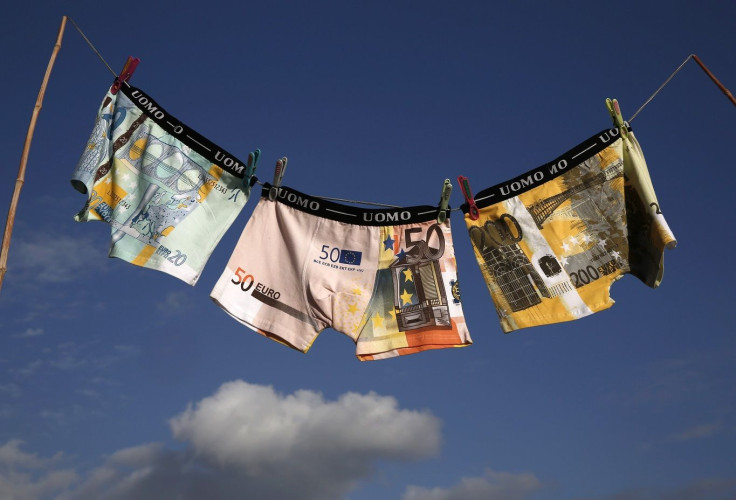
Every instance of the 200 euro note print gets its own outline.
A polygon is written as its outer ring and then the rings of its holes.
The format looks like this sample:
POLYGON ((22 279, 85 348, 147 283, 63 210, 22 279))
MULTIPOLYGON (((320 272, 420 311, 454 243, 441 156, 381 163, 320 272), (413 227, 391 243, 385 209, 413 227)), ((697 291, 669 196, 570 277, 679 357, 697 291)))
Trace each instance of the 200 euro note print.
POLYGON ((615 129, 602 131, 551 162, 515 178, 479 192, 475 199, 479 212, 478 219, 472 219, 467 203, 462 207, 475 255, 492 297, 504 332, 522 328, 578 319, 610 307, 615 303, 609 296, 610 285, 627 273, 635 275, 650 287, 658 287, 663 271, 663 249, 675 247, 676 242, 661 212, 639 143, 629 129, 615 129))

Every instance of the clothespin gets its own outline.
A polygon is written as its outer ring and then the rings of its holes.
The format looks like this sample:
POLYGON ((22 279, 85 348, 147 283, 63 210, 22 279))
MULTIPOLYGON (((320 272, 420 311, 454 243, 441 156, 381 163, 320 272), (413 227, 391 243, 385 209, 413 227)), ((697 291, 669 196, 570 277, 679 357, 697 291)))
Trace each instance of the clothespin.
POLYGON ((126 61, 125 65, 120 73, 116 78, 110 89, 111 94, 115 95, 118 91, 123 82, 127 82, 132 76, 140 61, 138 57, 129 56, 126 61))
POLYGON ((460 185, 461 190, 468 206, 468 212, 472 220, 477 220, 479 217, 479 211, 476 204, 471 191, 469 184, 468 178, 464 176, 458 176, 458 181, 460 185))
POLYGON ((269 200, 274 201, 278 194, 278 190, 281 184, 285 171, 287 163, 287 157, 283 157, 276 162, 274 177, 272 186, 269 191, 269 200))
POLYGON ((246 167, 245 172, 243 179, 244 190, 248 196, 250 195, 251 187, 256 183, 257 179, 254 174, 257 167, 258 162, 261 152, 259 148, 249 154, 246 167))
POLYGON ((623 136, 628 134, 627 125, 624 120, 621 113, 618 101, 615 99, 606 98, 606 104, 607 108, 612 118, 614 124, 619 130, 623 136))
POLYGON ((452 188, 452 185, 449 179, 445 179, 443 185, 440 201, 439 207, 439 211, 437 221, 440 224, 444 223, 447 217, 447 213, 446 213, 452 188))

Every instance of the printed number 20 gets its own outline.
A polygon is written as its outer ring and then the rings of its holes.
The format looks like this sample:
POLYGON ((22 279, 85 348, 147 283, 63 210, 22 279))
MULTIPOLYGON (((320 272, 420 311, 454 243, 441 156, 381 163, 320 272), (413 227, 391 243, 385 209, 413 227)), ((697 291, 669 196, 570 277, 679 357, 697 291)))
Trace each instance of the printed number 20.
POLYGON ((181 253, 179 250, 175 250, 176 254, 167 258, 168 261, 173 263, 177 266, 181 266, 185 262, 187 258, 186 254, 181 253))

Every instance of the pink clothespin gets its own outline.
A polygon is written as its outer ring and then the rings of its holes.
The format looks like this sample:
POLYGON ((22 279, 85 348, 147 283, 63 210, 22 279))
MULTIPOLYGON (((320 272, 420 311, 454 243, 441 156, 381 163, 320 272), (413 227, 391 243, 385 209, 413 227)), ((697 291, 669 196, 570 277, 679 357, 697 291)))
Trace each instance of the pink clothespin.
POLYGON ((275 168, 275 172, 274 176, 273 183, 269 191, 269 200, 274 201, 278 194, 281 183, 285 173, 286 166, 288 161, 287 157, 283 157, 277 161, 275 168))
POLYGON ((612 118, 614 124, 619 130, 622 136, 627 136, 628 132, 627 125, 623 118, 618 101, 615 99, 606 99, 606 105, 612 118))
POLYGON ((472 220, 477 220, 479 217, 479 211, 477 207, 471 190, 469 184, 468 178, 462 175, 458 177, 458 182, 466 202, 468 206, 468 212, 472 220))
POLYGON ((115 95, 120 88, 123 82, 127 82, 132 76, 140 61, 138 57, 129 56, 126 61, 125 65, 119 75, 115 80, 110 89, 111 94, 115 95))

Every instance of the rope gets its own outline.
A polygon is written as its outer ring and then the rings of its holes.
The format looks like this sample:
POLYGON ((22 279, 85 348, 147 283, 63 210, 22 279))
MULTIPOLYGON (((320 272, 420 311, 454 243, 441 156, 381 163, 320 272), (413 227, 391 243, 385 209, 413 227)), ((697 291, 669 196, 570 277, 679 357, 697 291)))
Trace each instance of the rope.
MULTIPOLYGON (((342 202, 348 203, 361 204, 375 206, 390 208, 404 208, 399 206, 380 203, 374 202, 367 202, 363 201, 338 198, 313 195, 314 196, 326 200, 342 202)), ((265 184, 256 178, 256 183, 262 186, 265 184)))
MULTIPOLYGON (((730 100, 736 105, 736 101, 733 96, 704 65, 695 54, 690 54, 663 83, 640 107, 628 120, 630 124, 646 106, 651 102, 686 64, 689 60, 694 59, 703 70, 730 100)), ((117 77, 118 75, 105 60, 100 53, 83 32, 72 18, 67 16, 68 19, 80 34, 93 51, 108 69, 113 76, 117 77)), ((399 206, 380 203, 362 201, 320 196, 322 199, 341 202, 367 205, 391 208, 402 208, 399 206)), ((460 210, 460 208, 454 208, 450 211, 455 211, 460 210)), ((262 182, 256 180, 257 183, 263 186, 262 182)))
POLYGON ((67 16, 67 18, 73 25, 87 43, 89 46, 108 69, 112 73, 114 77, 117 77, 118 75, 105 60, 100 53, 91 42, 74 21, 72 18, 67 16))
MULTIPOLYGON (((113 76, 117 77, 118 75, 111 67, 100 53, 71 17, 67 17, 68 19, 73 25, 89 46, 108 69, 113 76)), ((401 208, 400 206, 378 203, 344 199, 320 196, 318 197, 327 200, 351 203, 368 205, 391 208, 401 208)), ((263 187, 263 183, 257 180, 256 182, 263 187)))
POLYGON ((690 59, 693 59, 713 82, 726 96, 736 106, 736 99, 731 93, 713 74, 702 62, 696 54, 690 54, 667 79, 632 116, 628 121, 631 122, 643 109, 672 79, 684 66, 690 59))
POLYGON ((393 208, 403 208, 399 206, 374 202, 370 202, 354 200, 344 199, 331 197, 317 196, 320 198, 327 200, 342 202, 369 205, 382 207, 393 208))
POLYGON ((648 104, 672 79, 684 66, 693 56, 691 53, 678 67, 665 81, 644 103, 632 116, 628 121, 630 124, 634 119, 648 104))
MULTIPOLYGON (((695 54, 690 54, 663 83, 642 105, 628 120, 630 124, 638 115, 674 77, 685 65, 691 59, 695 59, 696 61, 704 71, 736 106, 736 102, 731 94, 715 77, 704 65, 695 54)), ((105 60, 100 53, 83 32, 72 18, 67 16, 67 17, 89 46, 108 69, 113 76, 117 77, 118 75, 105 60)), ((330 200, 381 206, 393 208, 400 208, 393 205, 349 200, 345 200, 337 198, 321 197, 324 199, 330 200)))

